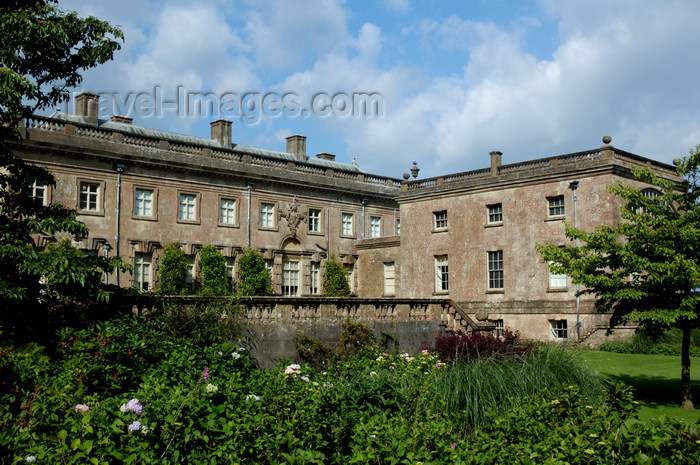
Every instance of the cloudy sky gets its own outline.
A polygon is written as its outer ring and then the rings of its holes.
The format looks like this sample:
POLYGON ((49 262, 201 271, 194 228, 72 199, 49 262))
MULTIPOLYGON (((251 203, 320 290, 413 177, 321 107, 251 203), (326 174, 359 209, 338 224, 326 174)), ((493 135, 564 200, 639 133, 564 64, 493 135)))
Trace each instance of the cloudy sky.
POLYGON ((105 95, 104 116, 119 113, 134 117, 136 124, 208 138, 210 122, 223 116, 233 122, 233 142, 284 152, 286 135, 307 135, 307 155, 330 152, 343 162, 355 160, 364 171, 399 177, 417 160, 423 177, 488 167, 490 150, 501 150, 506 163, 596 148, 605 134, 610 134, 616 147, 668 163, 700 142, 700 36, 697 32, 700 4, 697 0, 602 0, 560 1, 473 0, 465 1, 425 0, 344 1, 338 0, 180 0, 64 0, 60 7, 105 19, 122 28, 126 40, 112 63, 86 73, 82 88, 105 95), (197 98, 206 93, 216 115, 196 107, 197 98), (371 99, 370 111, 360 103, 371 99))

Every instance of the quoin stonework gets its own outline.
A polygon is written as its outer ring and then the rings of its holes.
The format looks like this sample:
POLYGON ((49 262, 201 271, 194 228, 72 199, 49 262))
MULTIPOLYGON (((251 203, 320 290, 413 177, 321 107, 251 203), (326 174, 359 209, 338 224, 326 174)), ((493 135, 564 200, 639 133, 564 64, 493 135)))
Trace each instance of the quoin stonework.
MULTIPOLYGON (((56 187, 32 186, 31 192, 45 203, 58 202, 77 210, 91 235, 73 242, 86 253, 120 255, 134 265, 134 272, 108 276, 111 282, 148 291, 158 288, 157 275, 163 247, 178 240, 190 259, 190 284, 196 285, 198 249, 207 244, 218 246, 226 258, 233 287, 237 278, 237 256, 245 246, 261 250, 271 271, 275 297, 249 311, 260 313, 262 306, 275 314, 269 325, 290 324, 289 331, 298 329, 298 323, 278 321, 284 306, 301 321, 304 307, 308 328, 321 328, 349 315, 387 327, 419 320, 423 331, 485 327, 498 332, 505 328, 517 330, 527 339, 551 340, 603 338, 606 315, 596 314, 589 296, 576 297, 576 288, 566 276, 553 275, 535 247, 546 242, 568 244, 563 225, 564 219, 587 230, 620 221, 620 201, 605 188, 619 181, 653 191, 633 176, 633 169, 645 165, 660 177, 680 182, 675 167, 616 149, 607 135, 599 148, 514 164, 503 164, 504 155, 496 151, 484 155, 485 169, 422 179, 405 175, 403 180, 364 172, 354 165, 337 162, 332 154, 306 155, 306 137, 296 134, 286 139, 286 151, 279 152, 235 144, 230 121, 218 120, 211 123, 211 137, 207 139, 135 126, 124 116, 99 119, 97 96, 85 92, 76 98, 75 113, 26 118, 21 129, 23 140, 15 152, 26 160, 46 167, 56 178, 56 187), (332 253, 346 266, 353 295, 343 308, 322 302, 324 262, 332 253)), ((36 236, 38 248, 57 238, 36 236)))

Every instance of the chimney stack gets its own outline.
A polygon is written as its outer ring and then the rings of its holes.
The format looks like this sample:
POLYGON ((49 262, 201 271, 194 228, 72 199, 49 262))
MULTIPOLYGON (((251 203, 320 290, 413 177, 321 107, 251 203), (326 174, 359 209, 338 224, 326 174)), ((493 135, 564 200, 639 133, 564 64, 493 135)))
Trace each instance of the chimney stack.
POLYGON ((286 138, 287 144, 286 152, 294 155, 298 161, 306 161, 306 137, 301 135, 294 135, 286 138))
POLYGON ((123 124, 127 124, 131 125, 133 121, 133 118, 121 115, 114 115, 111 117, 111 121, 114 122, 123 124))
POLYGON ((232 144, 232 122, 228 121, 224 119, 220 119, 210 123, 211 129, 211 139, 216 140, 224 147, 230 148, 232 144))
POLYGON ((331 161, 335 161, 335 156, 336 155, 325 152, 324 152, 317 154, 316 158, 317 157, 319 159, 331 161))
POLYGON ((84 92, 76 97, 76 115, 81 116, 86 123, 91 124, 98 124, 99 98, 95 93, 84 92))
POLYGON ((498 151, 490 151, 491 161, 491 176, 497 176, 499 173, 499 169, 502 164, 502 152, 498 151))

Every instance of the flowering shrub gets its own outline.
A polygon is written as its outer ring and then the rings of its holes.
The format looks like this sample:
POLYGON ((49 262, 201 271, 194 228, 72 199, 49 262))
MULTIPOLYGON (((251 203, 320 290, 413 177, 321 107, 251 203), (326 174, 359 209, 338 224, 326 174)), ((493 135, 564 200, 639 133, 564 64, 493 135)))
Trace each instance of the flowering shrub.
POLYGON ((700 457, 699 436, 694 428, 666 420, 644 425, 633 420, 634 405, 625 389, 614 389, 594 403, 575 386, 543 391, 536 396, 523 397, 504 412, 491 412, 491 420, 480 429, 462 433, 463 411, 450 407, 437 386, 459 367, 432 352, 389 354, 368 348, 321 371, 304 364, 284 363, 275 371, 255 370, 248 352, 227 343, 194 348, 188 341, 162 338, 155 328, 129 316, 82 332, 71 332, 72 339, 62 339, 67 345, 51 351, 32 346, 0 348, 0 368, 6 376, 0 386, 0 455, 6 463, 109 463, 253 463, 257 464, 478 463, 644 463, 646 457, 673 463, 699 463, 700 457), (128 369, 118 354, 131 350, 135 368, 128 369), (118 365, 116 369, 104 364, 106 357, 97 355, 99 350, 118 365))
POLYGON ((520 340, 519 333, 505 330, 502 337, 496 337, 490 333, 476 332, 465 333, 460 331, 443 336, 437 336, 435 343, 435 349, 443 360, 452 361, 465 361, 477 358, 488 358, 493 356, 506 357, 523 355, 532 349, 533 345, 520 340))

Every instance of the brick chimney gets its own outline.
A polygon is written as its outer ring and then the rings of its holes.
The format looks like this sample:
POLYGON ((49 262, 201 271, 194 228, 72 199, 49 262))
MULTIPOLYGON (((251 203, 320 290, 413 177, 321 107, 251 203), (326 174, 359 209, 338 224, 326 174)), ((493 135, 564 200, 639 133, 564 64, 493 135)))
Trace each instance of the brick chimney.
POLYGON ((210 123, 211 129, 211 139, 216 140, 224 147, 231 147, 232 143, 232 122, 228 121, 224 119, 220 119, 210 123))
POLYGON ((335 156, 336 155, 325 152, 324 152, 317 154, 316 158, 317 157, 319 159, 331 161, 335 161, 335 156))
POLYGON ((302 161, 306 161, 306 137, 301 135, 294 135, 286 138, 287 145, 286 152, 295 155, 296 159, 302 161))
POLYGON ((85 123, 92 124, 98 124, 99 98, 96 94, 85 92, 77 96, 75 105, 76 107, 76 115, 82 116, 85 123))
POLYGON ((498 151, 490 151, 491 163, 491 176, 497 176, 499 173, 499 169, 502 164, 502 152, 498 151))

